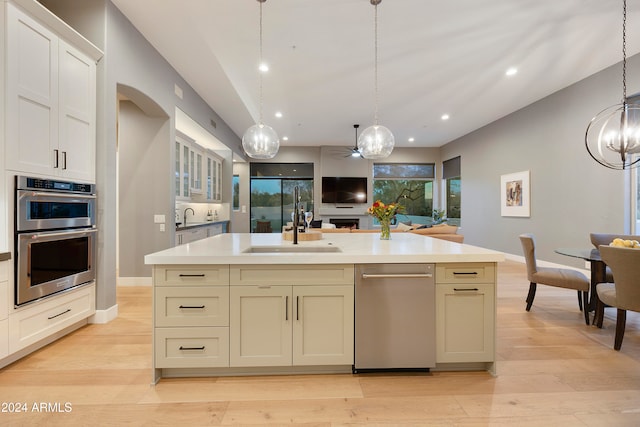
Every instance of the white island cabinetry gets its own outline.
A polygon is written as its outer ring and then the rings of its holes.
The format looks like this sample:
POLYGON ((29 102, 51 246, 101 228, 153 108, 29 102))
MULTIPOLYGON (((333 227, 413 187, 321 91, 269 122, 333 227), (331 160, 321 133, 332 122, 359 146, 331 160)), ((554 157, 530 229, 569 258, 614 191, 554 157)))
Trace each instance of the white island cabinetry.
MULTIPOLYGON (((373 233, 350 234, 326 234, 321 240, 300 242, 296 245, 277 234, 225 233, 145 256, 145 263, 154 265, 154 349, 154 380, 169 376, 208 376, 254 374, 351 372, 354 362, 355 266, 361 264, 435 264, 436 312, 436 339, 424 337, 436 350, 436 370, 488 370, 495 373, 495 301, 496 263, 505 259, 503 254, 492 250, 406 233, 396 233, 391 241, 382 241, 373 233), (203 289, 216 286, 228 288, 228 324, 218 326, 206 320, 205 309, 213 295, 203 289), (193 310, 171 318, 162 311, 183 303, 193 310), (228 331, 228 342, 218 338, 220 329, 228 331), (224 364, 223 353, 226 349, 229 363, 224 364), (218 271, 214 281, 208 271, 218 271), (214 350, 215 357, 210 358, 206 353, 214 350), (175 303, 168 303, 168 297, 177 299, 175 303), (188 275, 180 278, 178 271, 188 275)), ((217 300, 220 305, 226 304, 223 297, 217 300)))
POLYGON ((154 266, 154 364, 156 368, 182 368, 227 367, 229 350, 229 270, 228 266, 172 266, 154 266))
POLYGON ((496 269, 493 263, 454 263, 436 265, 436 363, 460 363, 493 362, 495 358, 495 327, 496 269))
POLYGON ((290 267, 276 266, 231 266, 231 312, 230 366, 258 366, 353 365, 354 265, 307 265, 290 267))

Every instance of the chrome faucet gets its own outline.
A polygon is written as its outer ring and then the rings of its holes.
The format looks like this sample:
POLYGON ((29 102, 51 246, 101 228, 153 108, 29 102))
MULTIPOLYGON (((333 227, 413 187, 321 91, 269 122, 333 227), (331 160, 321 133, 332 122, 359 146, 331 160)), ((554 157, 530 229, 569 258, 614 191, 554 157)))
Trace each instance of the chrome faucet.
POLYGON ((294 190, 294 202, 293 209, 294 213, 293 218, 293 244, 298 245, 298 236, 299 216, 298 212, 299 204, 299 187, 295 185, 294 190))
POLYGON ((184 211, 183 215, 183 219, 184 225, 185 227, 187 224, 187 219, 186 214, 189 209, 192 212, 192 216, 195 216, 195 213, 193 209, 191 208, 186 208, 184 211))

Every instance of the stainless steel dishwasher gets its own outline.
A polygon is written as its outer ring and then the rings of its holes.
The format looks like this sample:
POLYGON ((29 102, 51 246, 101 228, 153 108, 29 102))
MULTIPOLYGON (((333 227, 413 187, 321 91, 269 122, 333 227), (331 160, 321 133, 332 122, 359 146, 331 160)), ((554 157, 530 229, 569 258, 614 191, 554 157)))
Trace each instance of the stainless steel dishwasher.
POLYGON ((355 295, 355 356, 354 373, 370 370, 418 369, 435 367, 435 293, 434 264, 364 264, 356 266, 355 295))

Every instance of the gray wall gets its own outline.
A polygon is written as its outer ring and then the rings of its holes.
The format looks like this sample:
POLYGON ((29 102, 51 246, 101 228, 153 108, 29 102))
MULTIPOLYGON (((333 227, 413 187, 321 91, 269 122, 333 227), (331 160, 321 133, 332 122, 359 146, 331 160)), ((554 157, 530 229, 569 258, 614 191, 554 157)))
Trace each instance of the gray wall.
MULTIPOLYGON (((155 185, 166 181, 167 170, 157 166, 169 163, 169 152, 166 148, 166 142, 169 131, 169 117, 155 117, 146 115, 140 108, 130 101, 120 101, 118 126, 119 136, 118 152, 119 170, 119 210, 118 214, 119 252, 118 261, 120 277, 151 277, 151 266, 144 264, 144 255, 171 246, 171 233, 159 231, 159 225, 153 223, 153 213, 166 203, 167 193, 166 185, 155 185)), ((173 220, 172 215, 168 219, 170 230, 173 220)))
MULTIPOLYGON (((466 243, 480 245, 520 256, 522 252, 518 238, 519 233, 533 232, 537 240, 537 258, 547 261, 583 267, 584 263, 554 253, 554 247, 589 247, 589 232, 622 232, 628 230, 628 206, 624 204, 628 178, 624 172, 611 170, 601 166, 591 159, 584 146, 584 133, 592 117, 607 106, 620 102, 621 96, 620 64, 592 76, 442 147, 441 154, 443 160, 460 155, 462 175, 462 224, 466 243), (530 170, 531 194, 531 214, 530 218, 500 217, 500 175, 530 170)), ((636 55, 628 61, 628 94, 636 93, 640 88, 638 72, 632 70, 640 70, 640 56, 636 55)))

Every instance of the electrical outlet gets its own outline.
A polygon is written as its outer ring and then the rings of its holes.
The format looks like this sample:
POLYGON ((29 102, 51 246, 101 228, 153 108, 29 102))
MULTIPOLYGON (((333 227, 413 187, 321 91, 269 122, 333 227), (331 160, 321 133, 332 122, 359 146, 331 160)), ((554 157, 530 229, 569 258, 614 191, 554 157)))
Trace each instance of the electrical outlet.
POLYGON ((154 223, 161 224, 165 223, 166 222, 165 215, 161 214, 158 214, 154 215, 154 223))
POLYGON ((162 223, 160 224, 159 225, 159 231, 161 232, 165 232, 165 225, 166 224, 162 223))

